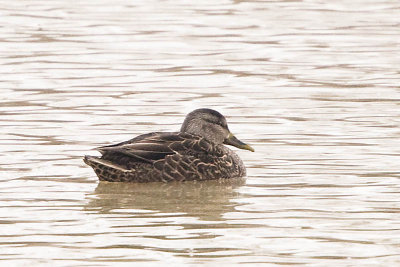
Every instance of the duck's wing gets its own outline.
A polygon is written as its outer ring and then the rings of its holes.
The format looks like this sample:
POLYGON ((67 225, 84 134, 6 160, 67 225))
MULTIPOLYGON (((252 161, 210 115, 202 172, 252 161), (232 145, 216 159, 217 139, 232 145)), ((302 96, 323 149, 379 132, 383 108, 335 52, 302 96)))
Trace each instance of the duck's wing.
POLYGON ((161 133, 157 132, 139 136, 128 141, 113 145, 101 147, 96 150, 100 151, 103 155, 103 158, 109 159, 118 158, 122 156, 132 158, 132 160, 152 163, 153 162, 164 158, 169 155, 184 153, 190 145, 200 141, 194 136, 176 132, 170 133, 161 133))

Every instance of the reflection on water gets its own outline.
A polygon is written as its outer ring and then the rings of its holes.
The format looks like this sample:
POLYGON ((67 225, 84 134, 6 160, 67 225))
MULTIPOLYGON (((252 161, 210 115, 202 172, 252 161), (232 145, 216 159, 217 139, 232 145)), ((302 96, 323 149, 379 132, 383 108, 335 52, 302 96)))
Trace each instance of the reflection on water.
POLYGON ((166 1, 82 0, 75 6, 63 1, 6 1, 0 7, 0 75, 0 258, 3 264, 23 266, 111 266, 138 262, 156 266, 166 262, 176 265, 289 264, 328 266, 397 266, 400 261, 399 157, 400 153, 400 117, 399 2, 390 0, 368 1, 166 1), (121 184, 99 183, 92 170, 83 163, 82 157, 95 147, 123 141, 145 132, 178 130, 187 112, 200 107, 214 108, 226 115, 232 132, 240 139, 253 145, 257 152, 237 151, 247 167, 247 180, 160 184, 121 184))
POLYGON ((90 199, 89 203, 85 206, 85 210, 92 211, 97 211, 103 214, 114 214, 121 210, 128 213, 131 208, 132 211, 131 215, 135 217, 137 212, 140 217, 142 212, 163 214, 163 217, 185 216, 194 217, 204 221, 224 221, 222 217, 225 213, 235 211, 235 204, 230 200, 239 196, 235 189, 245 183, 244 179, 221 180, 200 182, 174 183, 176 182, 166 184, 162 183, 137 184, 133 183, 118 183, 100 182, 90 199))

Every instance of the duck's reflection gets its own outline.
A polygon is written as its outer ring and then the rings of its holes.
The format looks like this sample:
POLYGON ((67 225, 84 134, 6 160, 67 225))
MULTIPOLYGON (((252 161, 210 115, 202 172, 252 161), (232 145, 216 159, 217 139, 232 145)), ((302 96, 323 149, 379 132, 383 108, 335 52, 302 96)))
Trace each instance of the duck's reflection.
POLYGON ((233 211, 237 203, 230 201, 239 196, 236 189, 245 184, 245 179, 241 178, 236 178, 232 179, 225 179, 200 182, 187 182, 181 183, 177 182, 167 183, 118 183, 100 182, 91 196, 85 210, 96 211, 100 213, 111 214, 122 209, 132 210, 142 210, 153 211, 159 213, 183 213, 187 216, 193 216, 203 220, 221 220, 224 213, 233 211))

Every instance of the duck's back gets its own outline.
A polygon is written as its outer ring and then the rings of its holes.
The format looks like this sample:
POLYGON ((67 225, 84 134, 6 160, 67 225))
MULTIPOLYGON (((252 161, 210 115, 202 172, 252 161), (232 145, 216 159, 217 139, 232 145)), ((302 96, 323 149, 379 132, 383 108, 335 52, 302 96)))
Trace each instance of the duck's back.
POLYGON ((85 156, 84 162, 93 168, 100 180, 118 182, 143 182, 164 181, 207 180, 225 178, 241 177, 245 175, 245 168, 241 160, 233 151, 222 145, 216 145, 199 136, 180 132, 174 132, 162 133, 157 132, 139 136, 131 140, 114 145, 97 148, 102 153, 102 157, 85 156))

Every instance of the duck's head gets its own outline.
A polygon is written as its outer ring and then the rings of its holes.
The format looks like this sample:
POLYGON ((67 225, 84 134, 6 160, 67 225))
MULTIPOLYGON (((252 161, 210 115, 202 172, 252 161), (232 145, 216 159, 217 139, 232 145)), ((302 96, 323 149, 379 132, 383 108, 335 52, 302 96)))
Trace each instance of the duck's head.
POLYGON ((247 144, 244 143, 235 137, 230 131, 227 124, 225 117, 217 111, 210 109, 203 108, 201 109, 197 109, 189 113, 186 117, 183 123, 181 128, 181 132, 183 132, 201 136, 210 141, 217 144, 225 144, 234 146, 241 149, 245 149, 254 152, 253 148, 247 144))

